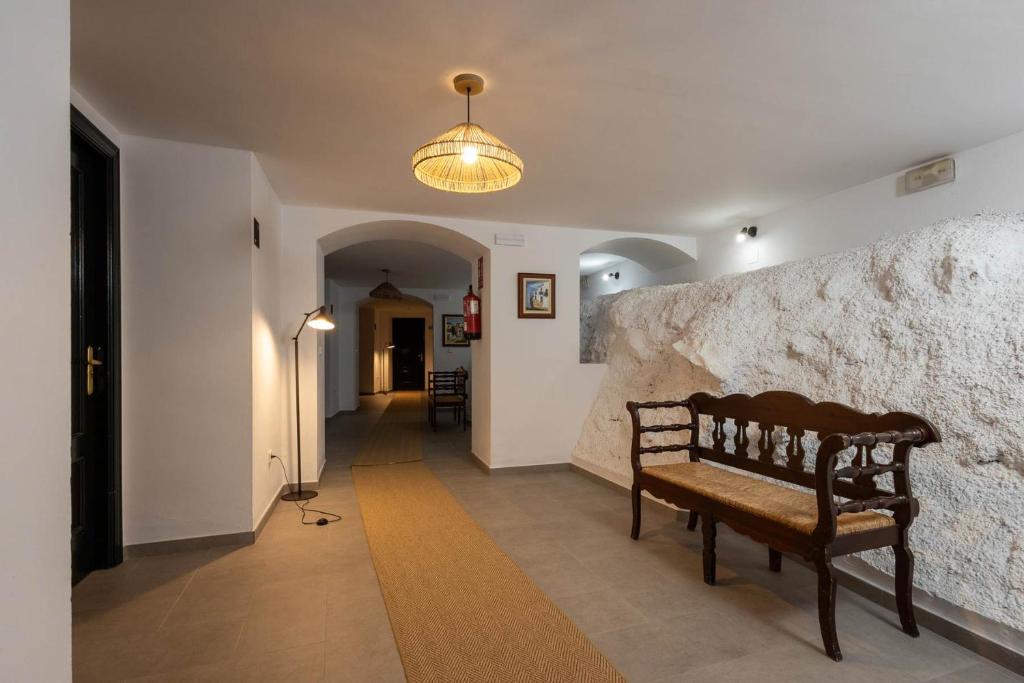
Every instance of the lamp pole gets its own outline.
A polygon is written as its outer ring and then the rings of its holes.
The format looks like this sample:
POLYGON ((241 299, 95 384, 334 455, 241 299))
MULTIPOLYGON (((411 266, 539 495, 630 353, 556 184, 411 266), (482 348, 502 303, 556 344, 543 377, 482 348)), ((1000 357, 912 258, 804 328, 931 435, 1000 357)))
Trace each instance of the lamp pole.
POLYGON ((308 500, 317 496, 318 492, 314 490, 304 491, 302 487, 301 452, 301 427, 299 361, 299 337, 308 322, 316 329, 328 330, 334 328, 334 322, 328 314, 325 306, 321 306, 305 314, 304 320, 293 338, 295 371, 296 430, 297 480, 297 489, 286 493, 281 496, 281 500, 290 501, 308 500))

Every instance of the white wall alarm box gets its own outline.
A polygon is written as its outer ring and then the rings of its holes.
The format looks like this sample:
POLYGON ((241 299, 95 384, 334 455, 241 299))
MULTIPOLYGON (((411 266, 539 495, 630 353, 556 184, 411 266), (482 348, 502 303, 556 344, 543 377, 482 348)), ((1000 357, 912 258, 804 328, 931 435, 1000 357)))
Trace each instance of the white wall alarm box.
POLYGON ((507 233, 499 233, 494 236, 496 245, 520 247, 525 246, 525 236, 521 234, 507 233))
POLYGON ((955 181, 955 163, 953 158, 948 158, 930 163, 908 171, 905 175, 905 192, 912 193, 955 181))

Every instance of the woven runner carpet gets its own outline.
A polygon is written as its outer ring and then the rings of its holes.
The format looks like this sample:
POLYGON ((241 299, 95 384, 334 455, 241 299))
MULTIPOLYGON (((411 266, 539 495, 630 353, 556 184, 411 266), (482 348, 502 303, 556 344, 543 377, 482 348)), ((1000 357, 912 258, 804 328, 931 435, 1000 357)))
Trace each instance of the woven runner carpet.
POLYGON ((421 392, 397 393, 358 453, 351 469, 372 557, 408 682, 413 683, 518 681, 542 683, 625 682, 624 678, 579 629, 517 566, 468 514, 422 461, 422 435, 426 419, 421 392))

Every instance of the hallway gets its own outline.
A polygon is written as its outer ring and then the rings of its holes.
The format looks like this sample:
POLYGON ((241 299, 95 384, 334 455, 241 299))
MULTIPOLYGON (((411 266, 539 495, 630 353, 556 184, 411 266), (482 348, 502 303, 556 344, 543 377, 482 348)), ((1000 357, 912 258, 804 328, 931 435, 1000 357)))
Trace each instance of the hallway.
MULTIPOLYGON (((485 474, 470 460, 468 436, 452 424, 431 432, 422 422, 423 462, 488 535, 586 635, 628 680, 636 682, 842 680, 859 681, 884 675, 922 681, 1011 681, 1012 674, 925 630, 917 641, 901 636, 892 613, 842 589, 838 601, 846 659, 840 667, 820 654, 811 572, 787 560, 781 575, 769 573, 763 548, 724 529, 720 533, 720 585, 711 590, 701 582, 699 535, 689 534, 667 509, 651 504, 646 512, 646 529, 639 543, 629 541, 629 501, 621 492, 569 470, 485 474)), ((385 397, 364 398, 361 412, 333 417, 327 424, 328 463, 313 507, 342 514, 342 521, 327 527, 301 526, 296 508, 280 503, 255 545, 134 559, 115 569, 91 574, 73 591, 75 680, 224 681, 404 681, 405 677, 367 541, 350 466, 388 404, 385 397)))

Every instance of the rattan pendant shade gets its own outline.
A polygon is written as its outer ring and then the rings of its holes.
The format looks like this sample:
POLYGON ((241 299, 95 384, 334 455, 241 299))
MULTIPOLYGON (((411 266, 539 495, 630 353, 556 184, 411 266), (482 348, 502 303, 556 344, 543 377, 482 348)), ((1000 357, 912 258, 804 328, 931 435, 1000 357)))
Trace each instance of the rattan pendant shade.
POLYGON ((385 274, 385 281, 370 291, 369 296, 373 298, 393 300, 400 300, 404 298, 400 290, 389 282, 390 269, 381 269, 385 274))
POLYGON ((467 121, 455 126, 421 146, 412 156, 412 170, 417 179, 430 187, 445 191, 461 193, 485 193, 507 189, 518 183, 522 177, 523 163, 520 157, 498 138, 478 125, 469 121, 469 96, 480 93, 484 83, 477 75, 465 74, 455 78, 456 90, 467 95, 467 121))

